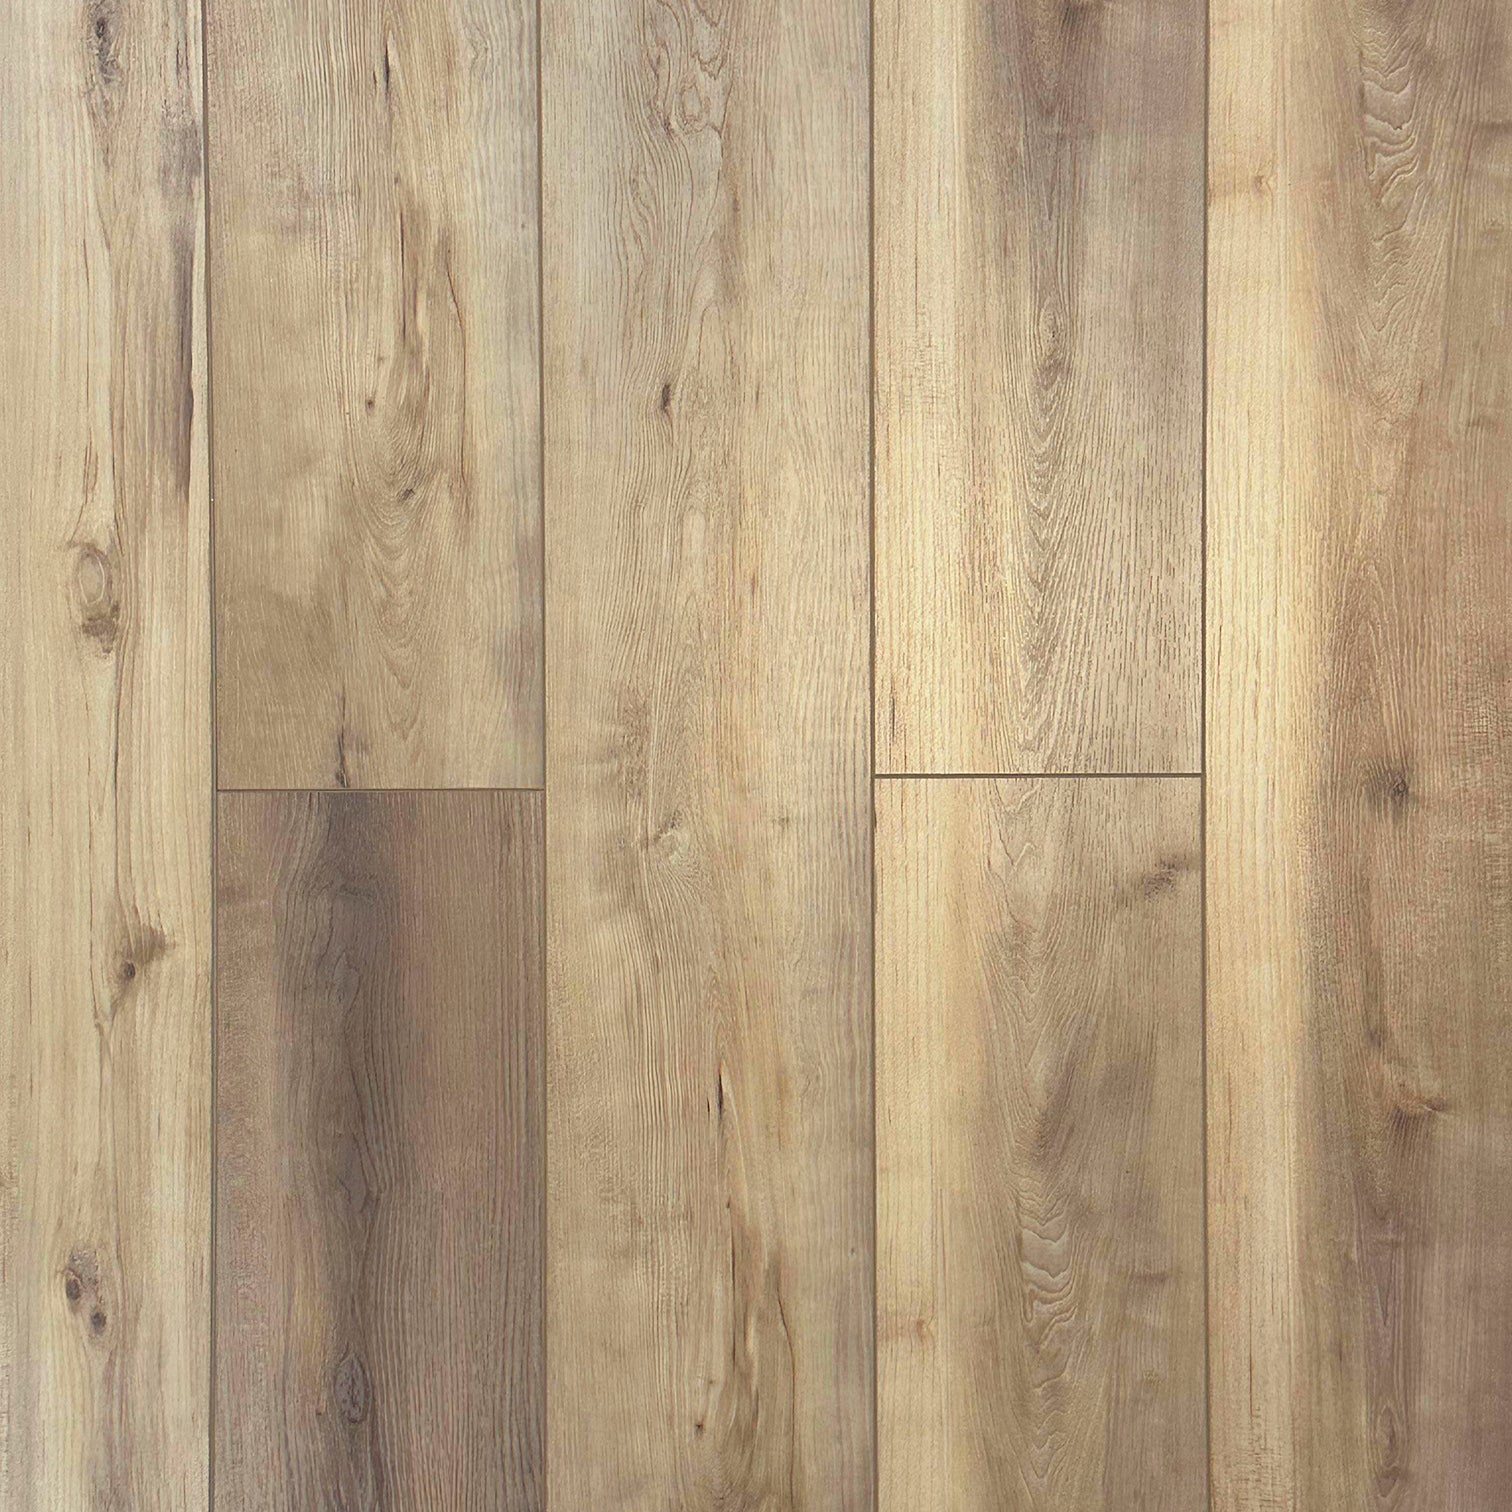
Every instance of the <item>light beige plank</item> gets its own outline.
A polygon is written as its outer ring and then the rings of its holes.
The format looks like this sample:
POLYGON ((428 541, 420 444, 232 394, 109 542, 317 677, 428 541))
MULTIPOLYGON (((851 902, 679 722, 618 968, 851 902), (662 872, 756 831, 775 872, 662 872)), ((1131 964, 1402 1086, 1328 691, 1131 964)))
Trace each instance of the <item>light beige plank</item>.
POLYGON ((866 1512, 873 1500, 870 1114, 867 385, 867 7, 863 0, 760 0, 737 6, 631 0, 546 0, 544 23, 549 839, 549 1482, 556 1511, 781 1508, 797 1512, 866 1512))
POLYGON ((1031 0, 878 0, 876 50, 877 767, 884 772, 1197 771, 1200 745, 1203 45, 1202 0, 1045 4, 1031 0))
POLYGON ((540 783, 542 739, 535 0, 309 0, 212 0, 209 22, 212 180, 218 742, 222 787, 528 786, 540 783))
POLYGON ((1199 783, 1190 779, 965 780, 880 781, 877 791, 877 1101, 880 1512, 1086 1512, 1135 1507, 1191 1512, 1206 1506, 1203 1232, 1199 783))
POLYGON ((1399 6, 1218 0, 1213 7, 1209 445, 1209 1090, 1214 1499, 1218 1511, 1476 1512, 1506 1504, 1512 1474, 1512 1040, 1512 615, 1512 451, 1506 405, 1512 386, 1512 31, 1495 0, 1399 6))
POLYGON ((203 1511, 208 1476, 209 1230, 210 701, 200 20, 198 0, 104 0, 68 5, 3 0, 0 66, 0 370, 0 636, 0 1255, 0 1504, 9 1512, 203 1511))

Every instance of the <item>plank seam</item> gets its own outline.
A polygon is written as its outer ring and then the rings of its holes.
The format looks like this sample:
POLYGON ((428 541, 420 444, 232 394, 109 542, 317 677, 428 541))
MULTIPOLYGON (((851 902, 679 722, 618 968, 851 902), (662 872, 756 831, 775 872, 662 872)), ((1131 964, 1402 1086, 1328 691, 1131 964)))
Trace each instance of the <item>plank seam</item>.
POLYGON ((549 1263, 549 1012, 549 809, 547 793, 548 733, 547 533, 544 261, 545 257, 544 207, 545 187, 544 152, 544 4, 536 0, 535 18, 537 384, 538 390, 538 526, 540 539, 541 745, 541 821, 540 836, 539 1085, 540 1189, 538 1214, 540 1375, 538 1385, 538 1429, 541 1508, 550 1507, 549 1399, 551 1371, 548 1337, 549 1263))
POLYGON ((1208 319, 1210 275, 1209 246, 1209 192, 1211 109, 1211 0, 1205 0, 1203 37, 1202 226, 1202 294, 1200 324, 1201 374, 1199 446, 1200 468, 1200 547, 1201 579, 1199 599, 1199 906, 1199 1050, 1201 1074, 1200 1147, 1202 1179, 1201 1224, 1202 1256, 1204 1416, 1207 1509, 1214 1508, 1214 1472, 1212 1446, 1211 1279, 1209 1228, 1208 1053, 1208 953, 1207 930, 1208 832, 1207 812, 1208 730, 1208 522, 1209 480, 1208 453, 1209 402, 1208 319))
POLYGON ((206 484, 207 506, 207 603, 209 662, 209 762, 212 790, 209 796, 210 946, 208 997, 209 1025, 209 1119, 208 1142, 209 1174, 207 1368, 207 1512, 214 1512, 216 1501, 218 1152, 218 1055, 217 1014, 219 826, 217 615, 213 363, 213 315, 211 239, 210 78, 210 0, 200 0, 202 207, 204 235, 206 484))
POLYGON ((873 775, 867 805, 870 850, 869 863, 870 1084, 872 1314, 871 1399, 871 1499, 874 1512, 881 1512, 880 1371, 878 1310, 880 1286, 878 1227, 879 1175, 877 1160, 877 868, 876 804, 877 748, 876 604, 877 454, 876 107, 876 0, 869 0, 867 27, 868 117, 867 203, 868 277, 868 625, 869 684, 868 763, 873 775))
POLYGON ((494 794, 527 793, 545 793, 544 784, 510 787, 447 786, 439 787, 370 787, 364 786, 340 787, 300 787, 282 788, 246 787, 216 788, 216 796, 228 796, 236 794, 289 795, 311 794, 324 795, 361 794, 432 794, 455 793, 494 794))
POLYGON ((1103 778, 1125 780, 1200 780, 1204 774, 1200 771, 1188 772, 1147 772, 1127 771, 1109 772, 1089 771, 1067 772, 976 772, 874 772, 875 780, 989 781, 1006 780, 1083 780, 1103 778))

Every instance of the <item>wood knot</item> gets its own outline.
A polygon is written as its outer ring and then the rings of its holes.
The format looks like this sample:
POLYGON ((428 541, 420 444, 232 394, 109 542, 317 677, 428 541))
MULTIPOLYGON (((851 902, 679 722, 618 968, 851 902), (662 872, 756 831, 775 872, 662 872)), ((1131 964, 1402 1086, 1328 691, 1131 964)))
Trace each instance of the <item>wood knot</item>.
POLYGON ((87 542, 78 548, 74 580, 80 633, 107 657, 114 652, 120 634, 121 606, 110 556, 94 544, 87 542))
POLYGON ((1378 812, 1393 818, 1401 817, 1417 800, 1411 773, 1404 763, 1383 763, 1374 767, 1366 774, 1365 787, 1367 802, 1378 812))
POLYGON ((682 812, 674 809, 648 840, 646 846, 647 852, 667 862, 676 862, 687 853, 690 843, 682 812))
POLYGON ((1402 1460, 1403 1449, 1401 1428, 1396 1411, 1390 1402, 1383 1402, 1377 1412, 1371 1425, 1371 1446, 1374 1462, 1376 1489, 1383 1502, 1394 1498, 1394 1491, 1404 1474, 1402 1460))
POLYGON ((1443 1100, 1430 1094, 1418 1092, 1409 1086, 1399 1083, 1392 1091, 1390 1106, 1390 1116, 1393 1126, 1399 1130, 1405 1130, 1445 1113, 1447 1105, 1443 1100))
POLYGON ((1184 874, 1195 872, 1198 864, 1195 858, 1178 854, 1160 857, 1149 869, 1141 873, 1123 892, 1124 901, 1130 903, 1157 898, 1175 892, 1184 874))
POLYGON ((1036 370, 1047 380, 1054 380, 1064 369, 1068 355, 1068 335, 1066 314, 1058 298, 1050 297, 1042 302, 1036 316, 1034 336, 1036 370))
POLYGON ((87 1321, 92 1337, 99 1338, 106 1330, 108 1319, 99 1299, 99 1271, 94 1251, 87 1249, 75 1249, 70 1254, 62 1273, 63 1292, 71 1312, 77 1315, 87 1306, 87 1321))
POLYGON ((350 1425, 361 1424, 369 1414, 371 1403, 371 1390, 368 1374, 361 1360, 355 1353, 349 1351, 336 1368, 333 1380, 333 1395, 342 1419, 350 1425))
POLYGON ((121 1006, 143 972, 172 949, 172 943, 164 931, 152 924, 133 923, 123 930, 125 937, 121 945, 121 953, 115 967, 115 980, 111 995, 113 1011, 121 1006))
POLYGON ((119 20, 115 0, 95 0, 88 12, 88 42, 98 76, 106 85, 114 85, 121 77, 121 44, 119 20))

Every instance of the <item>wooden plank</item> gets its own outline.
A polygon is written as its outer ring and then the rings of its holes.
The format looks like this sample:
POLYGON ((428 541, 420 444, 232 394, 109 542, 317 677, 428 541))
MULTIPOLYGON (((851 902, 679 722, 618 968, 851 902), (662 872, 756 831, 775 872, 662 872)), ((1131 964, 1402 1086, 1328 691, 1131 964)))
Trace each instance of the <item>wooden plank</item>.
POLYGON ((311 0, 217 0, 210 8, 217 651, 219 771, 223 787, 528 786, 542 782, 536 49, 534 0, 311 0))
POLYGON ((1209 501, 1209 1090, 1214 1499, 1219 1512, 1333 1508, 1458 1512, 1504 1505, 1512 1475, 1512 1203, 1512 620, 1505 603, 1512 572, 1512 340, 1512 43, 1505 7, 1488 0, 1403 7, 1304 1, 1281 8, 1214 0, 1212 92, 1209 501))
POLYGON ((872 1499, 872 1294, 869 992, 867 14, 866 0, 765 0, 712 7, 689 0, 546 0, 544 34, 550 954, 549 1477, 559 1508, 761 1507, 862 1512, 872 1499))
POLYGON ((208 498, 199 0, 59 5, 3 0, 0 94, 7 126, 0 141, 0 450, 0 636, 0 1190, 0 1503, 10 1512, 137 1507, 203 1509, 208 1475, 210 802, 208 498))
POLYGON ((542 798, 533 794, 229 794, 220 800, 217 912, 217 1205, 216 1506, 222 1508, 397 1507, 476 1512, 542 1508, 542 798))
POLYGON ((1083 1512, 1112 1507, 1206 1507, 1199 796, 1195 779, 882 781, 877 794, 877 1082, 879 1441, 881 1512, 998 1512, 1004 1508, 1083 1512))
POLYGON ((1199 764, 1204 5, 1198 0, 1047 4, 1035 0, 878 0, 876 105, 877 761, 881 772, 1195 772, 1199 764))

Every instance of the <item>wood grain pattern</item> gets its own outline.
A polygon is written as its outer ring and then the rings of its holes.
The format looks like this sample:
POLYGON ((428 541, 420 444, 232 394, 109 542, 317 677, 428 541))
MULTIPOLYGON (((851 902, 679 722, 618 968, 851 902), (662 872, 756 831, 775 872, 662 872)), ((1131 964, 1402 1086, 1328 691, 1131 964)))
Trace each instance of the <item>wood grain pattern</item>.
POLYGON ((543 1507, 541 1286, 542 1174, 542 799, 536 794, 239 794, 220 799, 217 912, 217 1256, 216 1505, 217 1509, 422 1508, 443 1512, 525 1512, 543 1507))
POLYGON ((1470 1512, 1505 1505, 1512 1476, 1512 1049, 1512 615, 1512 442, 1506 403, 1512 384, 1512 32, 1494 0, 1412 5, 1312 0, 1275 8, 1218 0, 1213 9, 1210 332, 1209 1087, 1214 1489, 1218 1511, 1470 1512))
POLYGON ((535 0, 318 0, 291 7, 278 0, 211 0, 210 44, 219 766, 222 787, 530 786, 542 782, 535 0))
POLYGON ((876 115, 877 735, 881 772, 1197 771, 1200 741, 1203 6, 1199 0, 877 0, 876 115))
POLYGON ((1203 1244, 1199 784, 1193 780, 1068 779, 1056 781, 883 781, 877 788, 877 1101, 880 1512, 1083 1512, 1124 1506, 1190 1512, 1206 1506, 1203 1244))
POLYGON ((548 0, 543 21, 545 192, 550 956, 549 1481, 557 1509, 863 1511, 872 1500, 867 435, 867 20, 864 0, 726 3, 548 0))
POLYGON ((210 689, 200 31, 198 0, 102 0, 66 5, 0 2, 0 268, 0 605, 0 1362, 0 1505, 13 1512, 204 1508, 208 1468, 210 689))

